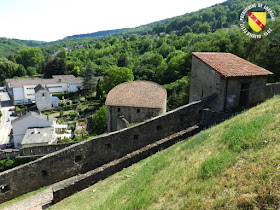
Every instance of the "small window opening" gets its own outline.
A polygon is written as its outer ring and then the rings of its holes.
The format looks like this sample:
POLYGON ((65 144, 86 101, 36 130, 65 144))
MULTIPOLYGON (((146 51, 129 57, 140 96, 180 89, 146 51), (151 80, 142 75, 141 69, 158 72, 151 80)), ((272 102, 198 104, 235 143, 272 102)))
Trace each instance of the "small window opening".
POLYGON ((162 130, 162 126, 160 125, 159 125, 155 128, 158 130, 162 130))
POLYGON ((134 140, 138 140, 139 139, 139 135, 137 134, 135 135, 134 136, 134 140))
POLYGON ((48 171, 46 170, 42 170, 42 177, 47 177, 48 175, 48 171))
POLYGON ((10 189, 8 185, 2 185, 1 187, 0 185, 1 191, 1 193, 5 193, 9 191, 10 189))
POLYGON ((111 144, 105 144, 105 148, 111 148, 111 144))
POLYGON ((119 113, 121 109, 119 108, 117 110, 119 113))
POLYGON ((140 113, 140 109, 137 109, 137 113, 140 113))
POLYGON ((42 93, 43 98, 45 95, 45 93, 42 93))
POLYGON ((82 159, 82 157, 81 156, 77 156, 76 155, 75 160, 76 163, 81 161, 82 159))

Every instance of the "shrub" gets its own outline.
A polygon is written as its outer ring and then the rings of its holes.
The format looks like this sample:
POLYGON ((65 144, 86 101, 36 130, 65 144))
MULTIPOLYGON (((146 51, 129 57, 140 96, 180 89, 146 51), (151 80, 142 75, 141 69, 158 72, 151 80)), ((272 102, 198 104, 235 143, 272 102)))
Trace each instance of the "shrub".
POLYGON ((92 118, 93 132, 98 135, 103 133, 106 132, 107 128, 107 108, 105 105, 103 106, 95 112, 92 118))
POLYGON ((69 116, 74 117, 78 115, 78 112, 74 111, 73 111, 69 113, 69 116))
POLYGON ((59 114, 60 118, 61 117, 64 115, 64 111, 60 111, 59 114))
POLYGON ((66 103, 65 102, 61 102, 60 105, 62 107, 66 106, 66 103))

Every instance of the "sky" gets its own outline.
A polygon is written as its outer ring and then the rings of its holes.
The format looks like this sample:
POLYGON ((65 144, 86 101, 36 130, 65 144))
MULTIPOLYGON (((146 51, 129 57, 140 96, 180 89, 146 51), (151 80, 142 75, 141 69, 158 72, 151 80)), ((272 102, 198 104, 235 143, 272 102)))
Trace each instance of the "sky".
POLYGON ((97 32, 98 31, 125 28, 131 28, 157 21, 177 16, 217 4, 226 1, 224 0, 147 0, 58 0, 0 0, 0 37, 13 38, 25 40, 51 41, 55 41, 71 35, 97 32))

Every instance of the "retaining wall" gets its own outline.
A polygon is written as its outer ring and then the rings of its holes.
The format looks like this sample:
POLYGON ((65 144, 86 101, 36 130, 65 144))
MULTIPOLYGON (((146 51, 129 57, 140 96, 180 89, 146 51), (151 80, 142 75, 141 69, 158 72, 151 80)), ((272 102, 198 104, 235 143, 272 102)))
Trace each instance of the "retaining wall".
POLYGON ((6 201, 28 192, 35 190, 43 186, 49 185, 71 177, 78 174, 82 174, 99 167, 114 160, 122 157, 145 146, 192 126, 200 123, 202 118, 202 110, 210 106, 216 96, 211 96, 186 105, 171 111, 163 115, 156 117, 132 127, 96 137, 92 139, 75 144, 56 152, 49 154, 34 161, 0 173, 0 203, 6 201))

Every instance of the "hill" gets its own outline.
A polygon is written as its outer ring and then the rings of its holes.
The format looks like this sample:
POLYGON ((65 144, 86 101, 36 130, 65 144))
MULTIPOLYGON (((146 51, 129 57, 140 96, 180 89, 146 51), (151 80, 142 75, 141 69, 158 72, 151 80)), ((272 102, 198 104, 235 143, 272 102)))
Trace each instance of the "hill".
POLYGON ((34 47, 39 46, 43 44, 45 44, 45 42, 28 40, 11 39, 5 38, 1 38, 0 36, 0 58, 3 57, 8 57, 9 55, 13 55, 15 54, 21 49, 28 47, 34 47))
POLYGON ((279 169, 280 129, 279 123, 280 115, 280 97, 277 96, 214 127, 203 131, 191 138, 179 143, 144 160, 100 182, 85 190, 74 195, 51 207, 51 209, 215 209, 235 209, 239 208, 250 209, 272 209, 279 208, 280 202, 280 194, 279 183, 280 173, 279 169))
MULTIPOLYGON (((233 25, 239 25, 239 16, 242 11, 249 5, 256 2, 252 0, 245 1, 239 0, 229 0, 222 3, 214 5, 210 7, 202 9, 201 10, 170 18, 154 22, 137 27, 103 31, 92 33, 75 35, 66 37, 65 39, 77 38, 94 37, 115 36, 119 36, 127 34, 152 34, 166 32, 164 33, 169 33, 173 31, 183 34, 191 31, 197 33, 212 31, 212 32, 217 30, 221 28, 227 28, 233 25)), ((279 16, 279 5, 280 1, 264 0, 266 1, 262 1, 262 5, 268 5, 272 9, 275 14, 275 16, 279 16)))

